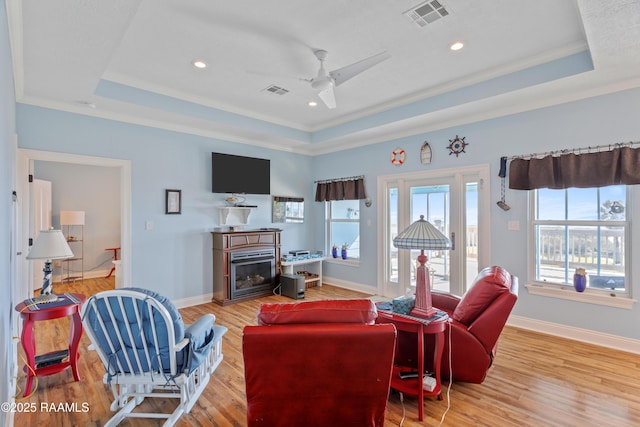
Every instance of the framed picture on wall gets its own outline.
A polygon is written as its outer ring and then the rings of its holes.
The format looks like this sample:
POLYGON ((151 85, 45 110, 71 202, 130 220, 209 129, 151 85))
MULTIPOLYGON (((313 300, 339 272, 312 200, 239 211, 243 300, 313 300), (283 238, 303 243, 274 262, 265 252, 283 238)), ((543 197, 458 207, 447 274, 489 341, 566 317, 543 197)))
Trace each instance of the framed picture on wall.
POLYGON ((173 189, 166 189, 165 214, 181 214, 181 190, 173 189))

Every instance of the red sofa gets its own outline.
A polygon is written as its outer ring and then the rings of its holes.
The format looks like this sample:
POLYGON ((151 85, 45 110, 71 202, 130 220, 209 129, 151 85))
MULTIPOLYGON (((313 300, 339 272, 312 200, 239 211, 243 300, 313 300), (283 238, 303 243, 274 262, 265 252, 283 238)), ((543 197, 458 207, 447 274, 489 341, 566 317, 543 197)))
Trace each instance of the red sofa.
POLYGON ((247 404, 247 426, 331 426, 335 425, 364 426, 383 426, 392 370, 396 339, 396 328, 391 324, 379 325, 374 324, 377 313, 376 307, 370 300, 337 300, 307 301, 283 304, 261 304, 258 314, 258 326, 246 326, 242 338, 247 404))
MULTIPOLYGON (((463 297, 432 289, 432 300, 433 306, 448 313, 451 319, 445 331, 445 344, 441 362, 441 379, 447 379, 452 377, 454 381, 477 383, 483 382, 496 354, 498 339, 517 300, 518 286, 518 279, 502 267, 494 266, 483 269, 463 297), (451 354, 451 370, 448 362, 451 354)), ((417 366, 417 352, 415 348, 415 336, 399 332, 396 362, 408 366, 417 366)), ((432 337, 426 336, 425 347, 430 349, 433 344, 432 337)), ((432 372, 432 361, 425 358, 425 368, 432 372)))

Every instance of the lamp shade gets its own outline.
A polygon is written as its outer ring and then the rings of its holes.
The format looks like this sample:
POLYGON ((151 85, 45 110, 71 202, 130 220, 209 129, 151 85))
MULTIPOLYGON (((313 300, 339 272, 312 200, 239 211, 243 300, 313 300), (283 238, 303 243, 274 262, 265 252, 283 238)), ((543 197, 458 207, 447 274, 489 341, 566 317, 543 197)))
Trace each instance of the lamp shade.
POLYGON ((451 248, 451 241, 445 235, 429 222, 424 219, 424 215, 420 215, 420 219, 413 223, 393 239, 393 245, 398 248, 405 249, 436 250, 443 250, 451 248))
POLYGON ((85 225, 85 211, 60 211, 60 225, 85 225))
POLYGON ((41 230, 38 235, 26 259, 30 260, 41 259, 49 260, 56 259, 64 259, 73 257, 74 255, 67 242, 61 230, 49 229, 51 230, 41 230))

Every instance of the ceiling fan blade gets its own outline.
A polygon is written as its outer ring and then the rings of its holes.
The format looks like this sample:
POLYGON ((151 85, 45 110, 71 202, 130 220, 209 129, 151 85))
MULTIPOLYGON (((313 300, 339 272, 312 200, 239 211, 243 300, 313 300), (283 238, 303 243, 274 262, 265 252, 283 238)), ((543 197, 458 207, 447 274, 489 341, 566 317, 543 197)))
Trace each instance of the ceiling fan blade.
POLYGON ((385 51, 382 52, 352 64, 330 72, 329 74, 334 81, 335 86, 338 86, 346 81, 379 63, 391 57, 391 55, 385 51))
POLYGON ((332 109, 336 108, 336 102, 334 93, 333 86, 331 83, 326 89, 319 92, 318 95, 323 102, 324 102, 327 107, 327 108, 332 109))

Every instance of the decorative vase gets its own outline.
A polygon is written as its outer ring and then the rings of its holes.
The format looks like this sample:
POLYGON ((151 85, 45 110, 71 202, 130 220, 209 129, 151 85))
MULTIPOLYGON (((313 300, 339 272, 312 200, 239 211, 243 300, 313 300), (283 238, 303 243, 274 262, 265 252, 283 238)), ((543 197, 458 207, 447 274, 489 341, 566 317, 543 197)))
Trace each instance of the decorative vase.
POLYGON ((346 247, 343 247, 341 251, 341 255, 342 259, 347 259, 347 251, 346 247))
POLYGON ((581 268, 577 268, 575 273, 573 277, 573 281, 574 287, 577 292, 583 292, 586 288, 586 273, 585 269, 581 268))
POLYGON ((333 258, 337 258, 338 254, 337 256, 337 246, 334 245, 332 249, 332 256, 333 258))

